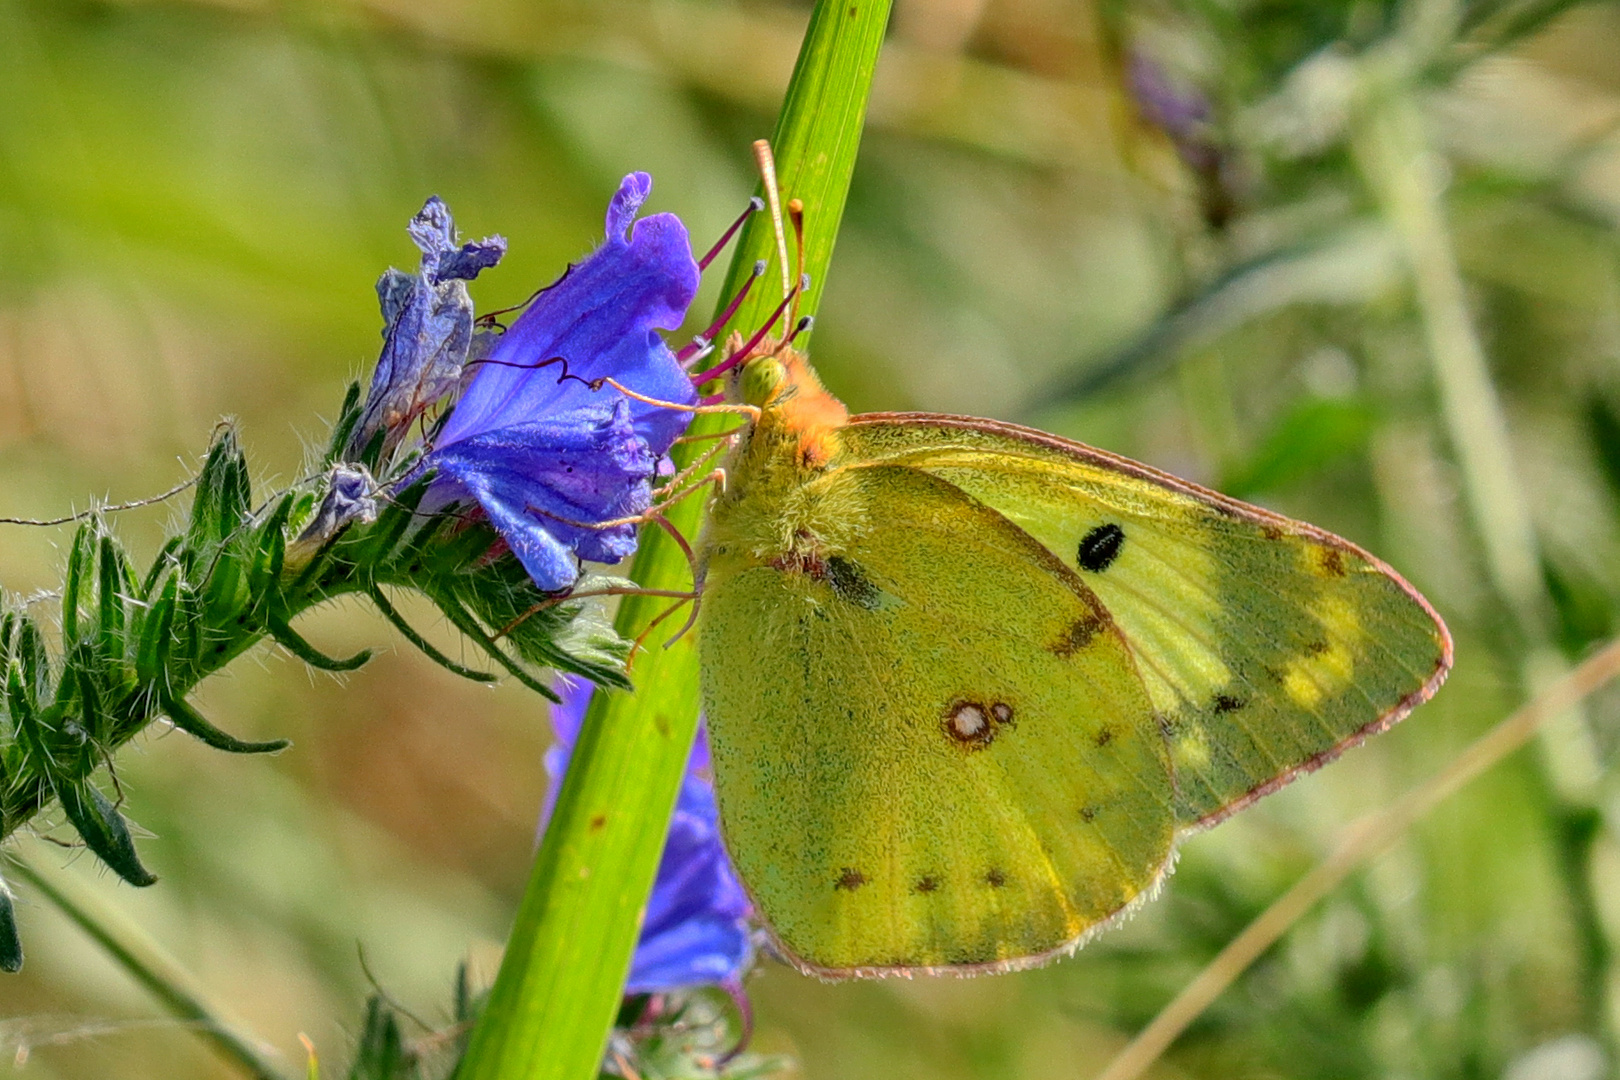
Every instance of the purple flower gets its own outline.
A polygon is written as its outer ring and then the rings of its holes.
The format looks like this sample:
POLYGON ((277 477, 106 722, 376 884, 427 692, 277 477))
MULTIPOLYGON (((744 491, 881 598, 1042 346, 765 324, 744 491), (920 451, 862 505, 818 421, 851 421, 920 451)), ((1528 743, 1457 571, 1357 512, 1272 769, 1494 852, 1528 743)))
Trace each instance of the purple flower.
MULTIPOLYGON (((749 901, 734 873, 720 839, 714 794, 706 773, 710 762, 705 735, 700 727, 680 791, 625 989, 626 994, 665 992, 701 984, 725 984, 734 988, 752 960, 749 901)), ((558 790, 594 688, 588 683, 579 680, 562 687, 562 702, 551 710, 557 741, 546 754, 545 764, 551 783, 541 824, 549 820, 558 790)))
POLYGON ((1186 164, 1195 169, 1206 172, 1219 164, 1220 151, 1213 137, 1214 110, 1208 98, 1195 88, 1174 79, 1167 70, 1143 52, 1132 50, 1126 74, 1130 91, 1144 119, 1165 132, 1186 164))
POLYGON ((364 410, 351 437, 346 456, 359 457, 379 429, 387 431, 386 446, 391 449, 419 415, 456 386, 473 339, 473 306, 464 282, 497 263, 506 252, 506 241, 498 235, 458 246, 451 212, 437 196, 432 196, 411 222, 407 230, 422 254, 419 274, 409 274, 390 268, 376 283, 384 320, 385 344, 374 373, 364 410))
POLYGON ((683 224, 670 213, 635 219, 652 185, 646 173, 626 176, 607 211, 607 242, 538 295, 473 373, 460 400, 421 466, 438 472, 431 501, 476 500, 542 591, 564 590, 578 578, 578 558, 614 563, 635 550, 636 528, 631 522, 600 528, 600 523, 636 515, 649 506, 655 465, 690 422, 690 414, 629 399, 600 380, 610 377, 645 397, 688 405, 696 399, 690 380, 657 331, 678 328, 697 289, 699 274, 683 224))

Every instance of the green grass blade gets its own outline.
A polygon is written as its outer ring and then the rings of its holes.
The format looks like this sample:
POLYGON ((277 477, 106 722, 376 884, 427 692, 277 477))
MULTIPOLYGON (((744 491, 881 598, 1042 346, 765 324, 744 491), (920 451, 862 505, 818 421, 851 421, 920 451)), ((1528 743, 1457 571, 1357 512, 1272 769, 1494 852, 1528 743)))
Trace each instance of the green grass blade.
POLYGON ((225 1009, 134 920, 68 875, 44 870, 13 855, 9 867, 95 940, 105 953, 156 998, 168 1012, 186 1024, 194 1026, 240 1074, 259 1080, 286 1080, 273 1058, 274 1050, 225 1009))
MULTIPOLYGON (((682 612, 656 629, 634 664, 635 695, 599 693, 594 699, 519 912, 492 995, 460 1070, 457 1080, 582 1080, 596 1075, 636 941, 640 911, 649 893, 698 717, 697 653, 690 635, 666 650, 660 635, 678 630, 682 612)), ((806 268, 813 282, 800 311, 813 312, 824 282, 856 157, 872 77, 889 14, 889 0, 821 0, 814 11, 773 140, 784 197, 802 199, 806 208, 806 268)), ((679 546, 659 530, 647 529, 633 567, 634 580, 650 589, 683 589, 691 579, 679 546)), ((758 259, 768 257, 775 247, 766 215, 755 215, 739 242, 727 283, 728 296, 758 259)), ((628 636, 639 632, 671 601, 630 596, 621 607, 617 627, 628 636)), ((756 288, 732 325, 756 328, 780 299, 771 274, 756 288)), ((697 535, 703 500, 691 497, 668 515, 685 536, 697 535)), ((736 425, 735 416, 704 416, 693 427, 694 434, 736 425)))

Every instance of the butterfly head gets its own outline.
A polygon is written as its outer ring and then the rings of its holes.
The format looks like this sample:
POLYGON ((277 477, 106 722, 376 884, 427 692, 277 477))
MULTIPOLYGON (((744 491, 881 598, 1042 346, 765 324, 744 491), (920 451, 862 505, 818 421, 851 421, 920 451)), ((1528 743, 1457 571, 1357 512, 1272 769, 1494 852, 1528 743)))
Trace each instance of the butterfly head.
MULTIPOLYGON (((848 421, 848 409, 825 389, 804 355, 789 346, 768 339, 759 345, 755 354, 729 374, 726 395, 732 402, 760 408, 759 430, 795 443, 800 462, 813 466, 824 463, 830 455, 829 436, 848 421)), ((732 347, 741 347, 742 341, 734 337, 732 347)))

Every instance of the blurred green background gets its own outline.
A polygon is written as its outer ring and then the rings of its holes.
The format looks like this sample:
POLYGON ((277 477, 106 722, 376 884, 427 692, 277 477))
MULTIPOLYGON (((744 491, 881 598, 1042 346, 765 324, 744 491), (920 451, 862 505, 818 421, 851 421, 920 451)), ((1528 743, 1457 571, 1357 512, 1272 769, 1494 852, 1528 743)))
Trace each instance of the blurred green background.
MULTIPOLYGON (((1327 850, 1344 825, 1431 774, 1545 676, 1615 631, 1620 575, 1620 11, 1614 4, 1233 0, 898 0, 865 145, 812 350, 828 384, 855 408, 958 411, 1032 422, 1318 523, 1375 550, 1425 590, 1458 635, 1458 669, 1438 698, 1390 734, 1189 844, 1165 895, 1126 927, 1047 970, 997 978, 825 986, 768 962, 752 982, 760 1050, 790 1053, 805 1078, 1087 1078, 1238 929, 1327 850), (1471 437, 1506 453, 1515 483, 1493 490, 1458 452, 1471 437), (1485 412, 1438 389, 1479 356, 1489 359, 1485 412), (1510 437, 1492 443, 1491 402, 1500 402, 1510 437), (1452 254, 1465 291, 1444 292, 1452 254)), ((808 11, 803 3, 687 0, 202 0, 187 2, 0 1, 0 515, 43 516, 162 491, 192 472, 217 419, 236 416, 262 485, 295 478, 350 379, 368 372, 380 342, 373 281, 386 265, 416 265, 402 226, 431 192, 446 198, 465 234, 504 233, 512 254, 473 286, 482 310, 517 303, 598 241, 606 198, 630 168, 654 174, 653 208, 681 213, 701 248, 732 219, 754 184, 748 142, 769 132, 808 11)), ((273 759, 225 757, 180 736, 143 737, 117 763, 156 888, 121 887, 89 860, 25 837, 20 850, 105 892, 294 1063, 306 1032, 330 1066, 347 1059, 367 988, 356 945, 391 995, 432 1021, 444 1019, 457 962, 490 979, 527 870, 544 783, 545 711, 527 690, 463 683, 418 656, 357 604, 317 613, 304 632, 334 654, 383 641, 397 647, 340 681, 267 649, 201 688, 203 711, 242 737, 291 736, 295 748, 273 759)), ((1431 1077, 1594 1080, 1612 1070, 1620 1018, 1620 789, 1606 767, 1620 739, 1620 694, 1605 695, 1453 800, 1296 927, 1160 1063, 1163 1077, 1431 1077)), ((232 1076, 56 912, 23 887, 24 974, 0 978, 0 1043, 25 1078, 232 1076)), ((57 587, 67 531, 0 526, 0 586, 22 598, 57 587)), ((177 508, 120 515, 131 548, 150 557, 177 508)))

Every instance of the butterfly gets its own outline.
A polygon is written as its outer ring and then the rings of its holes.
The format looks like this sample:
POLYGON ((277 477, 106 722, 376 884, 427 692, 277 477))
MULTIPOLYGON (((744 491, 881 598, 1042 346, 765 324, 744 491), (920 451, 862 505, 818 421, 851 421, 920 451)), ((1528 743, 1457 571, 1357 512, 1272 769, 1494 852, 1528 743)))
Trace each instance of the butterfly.
POLYGON ((730 372, 727 396, 755 410, 727 461, 727 487, 713 500, 698 554, 703 581, 698 636, 715 787, 724 837, 739 873, 784 958, 821 978, 1014 971, 1067 954, 1153 896, 1169 872, 1177 844, 1395 723, 1436 691, 1452 665, 1451 637, 1429 603, 1388 566, 1342 538, 1091 447, 998 421, 916 413, 849 415, 795 350, 777 347, 730 372))

